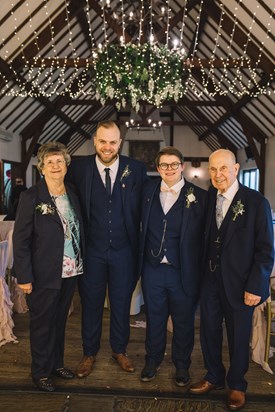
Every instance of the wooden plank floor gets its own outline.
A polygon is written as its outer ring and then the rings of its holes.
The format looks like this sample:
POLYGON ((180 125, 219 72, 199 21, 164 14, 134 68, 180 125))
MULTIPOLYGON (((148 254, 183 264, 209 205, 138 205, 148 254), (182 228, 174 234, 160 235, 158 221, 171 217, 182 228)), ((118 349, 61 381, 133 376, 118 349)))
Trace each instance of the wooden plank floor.
MULTIPOLYGON (((57 391, 52 394, 45 394, 36 390, 33 386, 30 375, 30 358, 28 332, 28 314, 14 314, 15 327, 14 332, 19 340, 18 344, 7 344, 0 348, 0 410, 11 412, 16 410, 25 411, 100 411, 104 412, 115 411, 190 411, 215 411, 224 410, 225 391, 212 392, 203 398, 197 399, 189 395, 188 388, 180 388, 175 385, 174 380, 175 370, 170 358, 171 348, 171 335, 168 331, 167 354, 156 379, 145 384, 138 379, 144 364, 144 348, 145 328, 131 328, 131 340, 128 348, 128 352, 136 367, 136 371, 132 374, 123 372, 111 358, 111 351, 108 340, 109 332, 109 312, 107 308, 104 313, 104 325, 101 346, 92 374, 84 379, 75 379, 70 381, 56 380, 57 391)), ((251 361, 250 368, 247 377, 249 383, 247 395, 248 402, 245 411, 275 411, 275 375, 268 374, 258 365, 251 361), (260 407, 257 402, 262 402, 260 407)), ((74 311, 68 320, 66 340, 65 366, 74 370, 82 355, 82 348, 80 330, 80 321, 81 307, 77 292, 74 298, 74 311)), ((199 342, 199 320, 197 315, 196 322, 196 340, 190 372, 193 383, 202 378, 204 372, 203 363, 199 342)), ((133 325, 137 321, 145 320, 145 316, 143 312, 130 318, 133 325)), ((275 371, 275 357, 269 360, 271 368, 275 371)), ((224 352, 225 365, 228 360, 225 341, 224 352)), ((272 339, 272 347, 275 343, 272 339)))

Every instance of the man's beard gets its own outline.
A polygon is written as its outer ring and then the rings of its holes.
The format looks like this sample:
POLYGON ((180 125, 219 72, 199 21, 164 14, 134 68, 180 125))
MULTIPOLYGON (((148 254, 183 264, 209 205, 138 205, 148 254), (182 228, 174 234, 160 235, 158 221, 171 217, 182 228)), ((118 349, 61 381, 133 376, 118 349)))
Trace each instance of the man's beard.
POLYGON ((111 163, 118 157, 118 153, 113 154, 111 157, 107 157, 106 160, 101 153, 96 150, 96 153, 99 158, 102 162, 102 163, 107 164, 111 163))

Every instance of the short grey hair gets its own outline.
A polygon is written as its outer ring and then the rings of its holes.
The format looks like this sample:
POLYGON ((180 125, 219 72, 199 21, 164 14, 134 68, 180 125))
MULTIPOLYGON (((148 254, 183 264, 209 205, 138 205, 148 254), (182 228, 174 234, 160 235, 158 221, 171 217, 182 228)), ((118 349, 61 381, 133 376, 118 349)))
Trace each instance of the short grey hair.
POLYGON ((42 170, 44 166, 44 162, 47 157, 51 155, 61 155, 63 156, 66 163, 67 168, 71 162, 71 157, 65 145, 59 142, 55 141, 56 142, 49 142, 42 145, 40 147, 37 154, 37 168, 40 174, 42 174, 42 170))

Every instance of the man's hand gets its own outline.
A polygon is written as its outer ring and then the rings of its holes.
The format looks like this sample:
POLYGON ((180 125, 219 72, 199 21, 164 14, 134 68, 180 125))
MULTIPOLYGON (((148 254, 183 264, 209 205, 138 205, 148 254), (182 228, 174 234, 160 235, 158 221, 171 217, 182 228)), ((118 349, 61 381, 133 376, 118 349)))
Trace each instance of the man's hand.
POLYGON ((18 284, 19 288, 23 290, 22 291, 26 294, 30 294, 32 291, 32 283, 28 283, 26 284, 18 284))
POLYGON ((255 295, 250 293, 246 291, 245 290, 244 299, 244 303, 249 306, 253 306, 257 305, 260 301, 261 300, 261 296, 255 295))

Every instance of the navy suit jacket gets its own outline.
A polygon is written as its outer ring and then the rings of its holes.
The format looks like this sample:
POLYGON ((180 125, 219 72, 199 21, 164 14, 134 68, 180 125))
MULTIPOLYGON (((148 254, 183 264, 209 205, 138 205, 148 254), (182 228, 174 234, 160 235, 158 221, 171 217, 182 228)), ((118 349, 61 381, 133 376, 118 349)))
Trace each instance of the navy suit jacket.
MULTIPOLYGON (((192 186, 197 201, 191 203, 189 208, 186 207, 187 203, 182 211, 182 219, 180 241, 180 251, 181 275, 183 288, 186 294, 190 296, 197 296, 199 292, 202 264, 205 221, 206 210, 207 192, 185 180, 185 184, 183 189, 185 197, 192 186)), ((150 213, 153 198, 156 191, 159 192, 161 179, 157 178, 147 183, 144 189, 142 208, 141 243, 141 248, 139 270, 142 275, 142 267, 144 260, 144 253, 150 213)))
MULTIPOLYGON (((44 178, 34 186, 23 192, 20 197, 13 234, 14 258, 14 271, 19 284, 32 283, 36 286, 53 289, 60 289, 62 281, 62 274, 64 247, 64 230, 61 221, 57 212, 53 214, 43 214, 35 208, 41 203, 48 204, 55 208, 44 178)), ((77 197, 72 188, 66 184, 66 191, 78 218, 80 223, 80 229, 82 252, 83 256, 84 244, 84 235, 83 226, 81 218, 80 207, 77 197)))
MULTIPOLYGON (((125 224, 131 247, 134 254, 138 253, 138 244, 140 219, 141 205, 141 197, 143 185, 148 179, 146 173, 146 169, 144 164, 138 161, 125 156, 119 155, 119 165, 117 179, 119 177, 121 188, 123 213, 125 224), (131 173, 127 176, 123 177, 123 173, 126 168, 126 166, 131 173)), ((85 156, 74 160, 69 167, 66 178, 73 183, 76 188, 80 201, 82 210, 82 214, 85 226, 86 233, 86 237, 88 237, 87 231, 89 227, 92 184, 94 171, 96 167, 95 155, 85 156)))
MULTIPOLYGON (((221 274, 227 298, 231 305, 236 309, 241 309, 244 305, 244 293, 245 291, 262 297, 261 303, 266 300, 269 295, 269 278, 273 267, 274 255, 274 248, 273 229, 270 205, 263 195, 258 192, 240 184, 237 192, 227 213, 231 214, 225 236, 221 256, 221 274), (234 215, 232 207, 240 200, 244 207, 244 214, 238 215, 234 221, 234 215)), ((209 197, 206 230, 206 248, 209 241, 211 222, 215 215, 216 199, 217 191, 213 188, 209 188, 209 197)), ((205 262, 206 266, 210 262, 205 262)))

